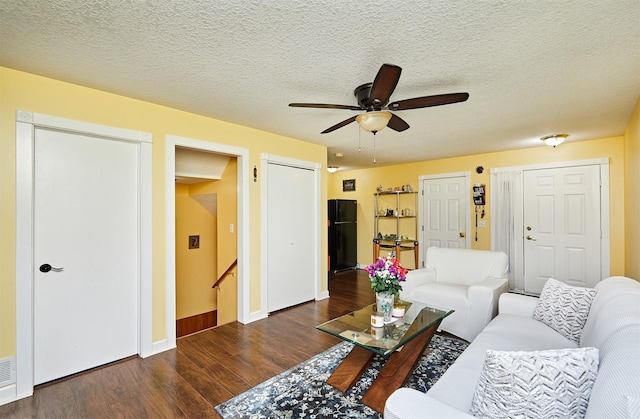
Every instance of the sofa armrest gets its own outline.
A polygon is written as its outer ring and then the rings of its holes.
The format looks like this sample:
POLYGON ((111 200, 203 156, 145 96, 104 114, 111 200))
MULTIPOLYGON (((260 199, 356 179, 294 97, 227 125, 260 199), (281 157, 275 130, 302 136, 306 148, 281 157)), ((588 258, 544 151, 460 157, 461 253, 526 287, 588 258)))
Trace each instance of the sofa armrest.
POLYGON ((499 313, 513 314, 529 318, 533 317, 534 311, 539 299, 535 297, 512 293, 505 293, 500 296, 499 303, 499 313))
POLYGON ((443 419, 467 419, 474 417, 467 413, 456 409, 428 395, 413 389, 405 388, 400 388, 393 393, 387 400, 384 411, 384 419, 432 418, 443 419))
POLYGON ((433 269, 428 267, 409 271, 406 276, 406 280, 401 283, 402 289, 400 293, 400 298, 411 302, 414 290, 424 284, 436 282, 436 271, 433 269))
POLYGON ((468 332, 468 340, 473 340, 478 333, 498 314, 498 303, 500 295, 508 291, 508 278, 494 278, 490 277, 468 287, 467 294, 467 298, 469 303, 468 332))

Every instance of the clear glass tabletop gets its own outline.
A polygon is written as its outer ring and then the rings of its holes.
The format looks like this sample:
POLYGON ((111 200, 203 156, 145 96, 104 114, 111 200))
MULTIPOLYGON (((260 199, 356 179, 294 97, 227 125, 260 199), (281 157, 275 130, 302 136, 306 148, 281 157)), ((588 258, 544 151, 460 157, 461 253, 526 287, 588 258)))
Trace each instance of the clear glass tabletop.
POLYGON ((397 350, 409 341, 414 338, 452 313, 453 310, 431 307, 419 304, 413 304, 406 302, 405 316, 401 318, 392 318, 392 322, 386 324, 382 327, 371 327, 371 316, 376 310, 376 303, 350 313, 316 326, 316 328, 385 357, 397 350))

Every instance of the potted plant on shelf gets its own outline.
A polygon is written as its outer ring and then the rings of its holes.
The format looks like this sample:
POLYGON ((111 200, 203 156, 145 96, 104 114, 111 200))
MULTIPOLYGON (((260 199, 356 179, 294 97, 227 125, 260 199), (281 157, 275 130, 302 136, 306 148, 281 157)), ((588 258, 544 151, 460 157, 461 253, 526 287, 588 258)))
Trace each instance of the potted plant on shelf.
POLYGON ((394 298, 399 297, 399 293, 402 289, 400 282, 405 281, 408 270, 401 266, 397 259, 392 257, 378 258, 375 262, 363 269, 368 273, 373 291, 376 292, 377 311, 383 313, 385 322, 391 322, 391 314, 394 304, 394 298))

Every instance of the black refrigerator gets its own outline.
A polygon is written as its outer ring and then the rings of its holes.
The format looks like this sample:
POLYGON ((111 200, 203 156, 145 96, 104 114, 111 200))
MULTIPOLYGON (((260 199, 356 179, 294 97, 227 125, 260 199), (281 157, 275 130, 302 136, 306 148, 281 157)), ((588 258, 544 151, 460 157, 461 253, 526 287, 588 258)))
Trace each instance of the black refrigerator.
POLYGON ((328 201, 328 211, 329 225, 328 229, 329 253, 329 269, 334 272, 345 270, 357 268, 357 200, 332 199, 328 201))

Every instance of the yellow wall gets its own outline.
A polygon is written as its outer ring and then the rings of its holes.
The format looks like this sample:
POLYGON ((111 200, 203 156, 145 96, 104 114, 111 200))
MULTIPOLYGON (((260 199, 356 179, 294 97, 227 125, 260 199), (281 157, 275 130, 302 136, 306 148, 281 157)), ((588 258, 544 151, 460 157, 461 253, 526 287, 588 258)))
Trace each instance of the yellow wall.
POLYGON ((640 99, 639 97, 625 133, 625 185, 624 189, 625 197, 625 275, 640 281, 640 162, 640 99))
POLYGON ((217 241, 218 243, 216 256, 218 261, 216 276, 216 280, 226 271, 237 258, 237 158, 232 158, 227 165, 219 181, 193 185, 190 190, 194 194, 216 193, 218 197, 217 206, 217 241), (234 228, 233 234, 230 231, 230 224, 233 224, 234 228))
MULTIPOLYGON (((471 184, 480 183, 487 184, 486 227, 478 229, 478 241, 470 240, 474 249, 491 249, 490 185, 490 169, 495 168, 608 157, 610 165, 610 219, 611 241, 611 275, 623 275, 625 270, 624 250, 624 137, 611 138, 571 143, 570 141, 556 148, 547 147, 543 145, 533 148, 442 159, 401 165, 348 171, 339 171, 330 176, 328 197, 338 199, 358 199, 358 264, 368 264, 372 262, 372 241, 374 233, 374 193, 379 184, 386 188, 409 184, 418 191, 418 176, 425 175, 470 171, 471 175, 471 184), (356 179, 356 192, 342 192, 342 183, 343 179, 356 179), (481 174, 477 174, 474 169, 480 165, 486 170, 481 174)), ((475 225, 474 207, 472 205, 470 225, 475 225)))
MULTIPOLYGON (((0 210, 0 312, 0 358, 16 355, 15 326, 15 203, 15 112, 19 109, 87 122, 148 132, 153 134, 152 161, 152 234, 153 342, 166 338, 165 303, 165 135, 170 134, 249 149, 249 167, 257 166, 259 174, 261 167, 261 152, 319 163, 326 168, 326 147, 321 146, 185 112, 154 104, 6 68, 0 67, 0 210)), ((260 235, 261 193, 260 178, 257 183, 251 182, 249 193, 250 218, 249 269, 250 312, 260 311, 261 251, 260 235)), ((327 265, 326 229, 322 228, 320 267, 327 265)), ((326 175, 322 173, 320 202, 326 202, 326 175)), ((327 290, 326 270, 320 268, 321 290, 327 290)), ((326 220, 326 205, 321 205, 321 218, 326 220)))
MULTIPOLYGON (((217 308, 215 293, 211 288, 217 277, 217 218, 190 196, 190 190, 193 186, 177 184, 175 188, 176 216, 176 320, 212 311, 217 308), (193 235, 199 235, 199 249, 189 249, 189 237, 193 235)), ((216 181, 205 183, 216 183, 216 181)))

